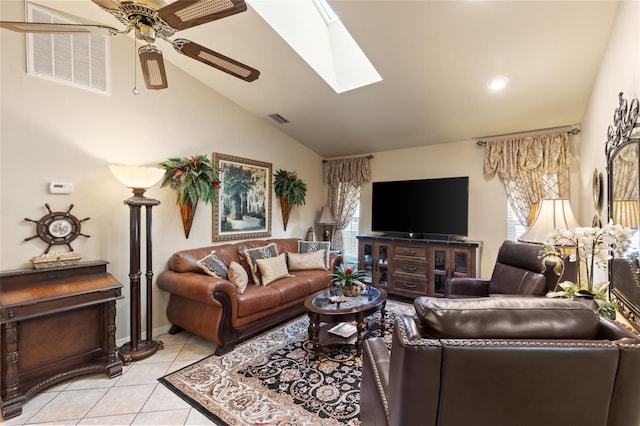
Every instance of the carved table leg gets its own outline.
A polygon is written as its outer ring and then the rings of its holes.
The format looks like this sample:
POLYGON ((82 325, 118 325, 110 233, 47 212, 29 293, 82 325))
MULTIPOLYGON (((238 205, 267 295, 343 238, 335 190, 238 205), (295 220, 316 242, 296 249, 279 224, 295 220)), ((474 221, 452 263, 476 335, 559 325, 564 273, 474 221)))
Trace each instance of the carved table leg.
POLYGON ((320 324, 319 315, 310 313, 310 327, 309 332, 313 334, 312 339, 315 359, 318 360, 320 357, 320 343, 319 339, 320 329, 320 324))
POLYGON ((17 322, 10 322, 2 327, 2 331, 5 336, 6 349, 4 362, 5 368, 3 380, 5 388, 1 390, 6 391, 4 399, 2 401, 2 415, 5 420, 18 416, 22 413, 22 405, 26 398, 18 393, 19 382, 18 363, 19 357, 18 340, 19 338, 17 322))
POLYGON ((365 319, 364 315, 360 312, 356 314, 357 341, 356 342, 356 356, 359 356, 358 357, 362 355, 363 341, 362 333, 363 329, 363 323, 365 319))

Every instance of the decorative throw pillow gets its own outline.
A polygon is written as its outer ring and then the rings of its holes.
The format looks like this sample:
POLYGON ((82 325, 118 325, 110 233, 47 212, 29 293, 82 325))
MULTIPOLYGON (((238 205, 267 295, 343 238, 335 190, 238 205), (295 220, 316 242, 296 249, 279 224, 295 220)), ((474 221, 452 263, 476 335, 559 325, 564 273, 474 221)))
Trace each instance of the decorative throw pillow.
POLYGON ((330 242, 307 241, 300 240, 298 243, 298 253, 306 253, 315 252, 324 249, 325 251, 325 269, 329 269, 330 261, 330 242))
POLYGON ((262 285, 266 286, 276 280, 290 276, 287 269, 285 254, 285 252, 275 257, 262 259, 256 259, 256 262, 261 274, 261 279, 262 285))
POLYGON ((261 283, 261 279, 260 272, 257 266, 256 261, 258 259, 264 259, 278 256, 277 248, 275 243, 268 244, 270 245, 245 250, 244 253, 247 259, 253 279, 253 282, 258 285, 262 284, 261 283))
POLYGON ((196 262, 202 271, 209 275, 220 278, 224 279, 228 279, 228 268, 216 253, 214 249, 210 254, 196 262))
POLYGON ((243 294, 248 284, 248 276, 245 269, 239 263, 232 261, 228 269, 228 279, 235 285, 237 294, 243 294))
POLYGON ((296 253, 288 252, 287 254, 289 270, 293 271, 298 270, 326 270, 325 263, 325 256, 326 250, 322 249, 315 252, 307 253, 296 253))

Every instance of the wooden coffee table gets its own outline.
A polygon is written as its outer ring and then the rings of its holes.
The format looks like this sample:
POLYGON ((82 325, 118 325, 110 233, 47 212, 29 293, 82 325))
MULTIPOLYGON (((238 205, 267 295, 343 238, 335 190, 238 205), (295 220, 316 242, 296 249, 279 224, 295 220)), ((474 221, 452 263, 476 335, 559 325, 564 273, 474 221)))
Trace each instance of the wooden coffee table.
MULTIPOLYGON (((331 302, 330 297, 340 295, 340 291, 336 287, 319 291, 309 296, 305 301, 305 307, 309 316, 309 325, 308 329, 309 339, 313 341, 315 358, 319 359, 322 346, 330 345, 349 344, 356 346, 357 356, 361 356, 363 344, 363 335, 376 328, 380 328, 384 331, 385 324, 384 320, 387 295, 386 291, 369 285, 366 291, 357 297, 348 297, 346 301, 338 303, 331 302), (344 336, 328 332, 330 329, 342 323, 350 324, 355 321, 356 332, 350 335, 344 336), (381 313, 379 323, 369 317, 379 311, 381 313)), ((340 328, 347 329, 348 325, 340 328)))

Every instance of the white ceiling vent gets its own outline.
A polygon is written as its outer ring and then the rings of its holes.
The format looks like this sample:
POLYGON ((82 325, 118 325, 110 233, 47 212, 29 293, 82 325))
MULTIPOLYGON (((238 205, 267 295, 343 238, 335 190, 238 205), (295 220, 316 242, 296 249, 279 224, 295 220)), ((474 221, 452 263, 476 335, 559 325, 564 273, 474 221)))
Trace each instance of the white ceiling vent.
MULTIPOLYGON (((109 68, 110 63, 109 50, 109 38, 104 36, 84 34, 61 34, 31 33, 27 36, 27 73, 102 93, 110 94, 111 88, 109 68)), ((75 23, 55 15, 48 10, 27 2, 26 6, 27 20, 31 22, 60 23, 68 24, 75 23)))

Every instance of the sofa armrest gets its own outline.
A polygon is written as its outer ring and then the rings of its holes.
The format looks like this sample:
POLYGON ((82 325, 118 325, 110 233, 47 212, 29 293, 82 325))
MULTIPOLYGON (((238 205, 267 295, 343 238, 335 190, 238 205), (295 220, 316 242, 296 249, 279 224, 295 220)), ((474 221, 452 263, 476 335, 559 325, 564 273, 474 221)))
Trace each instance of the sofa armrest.
POLYGON ((489 280, 487 279, 461 277, 454 277, 446 280, 444 293, 445 297, 451 298, 460 297, 485 297, 489 295, 489 280))
POLYGON ((173 294, 197 301, 219 306, 220 304, 214 297, 215 292, 220 291, 227 293, 232 301, 237 301, 237 295, 235 287, 230 281, 202 274, 189 272, 176 272, 167 270, 158 275, 157 284, 159 288, 173 294))
POLYGON ((389 383, 387 393, 389 408, 390 426, 399 426, 434 425, 438 423, 438 410, 442 362, 442 348, 439 340, 418 338, 416 333, 419 329, 413 317, 407 316, 400 316, 394 326, 389 367, 389 383))
POLYGON ((329 264, 329 271, 332 272, 344 261, 342 255, 332 254, 330 255, 329 264))
POLYGON ((361 410, 361 418, 363 426, 387 426, 389 423, 387 392, 389 377, 389 370, 390 354, 382 338, 373 338, 365 340, 364 345, 361 390, 360 398, 361 410))

